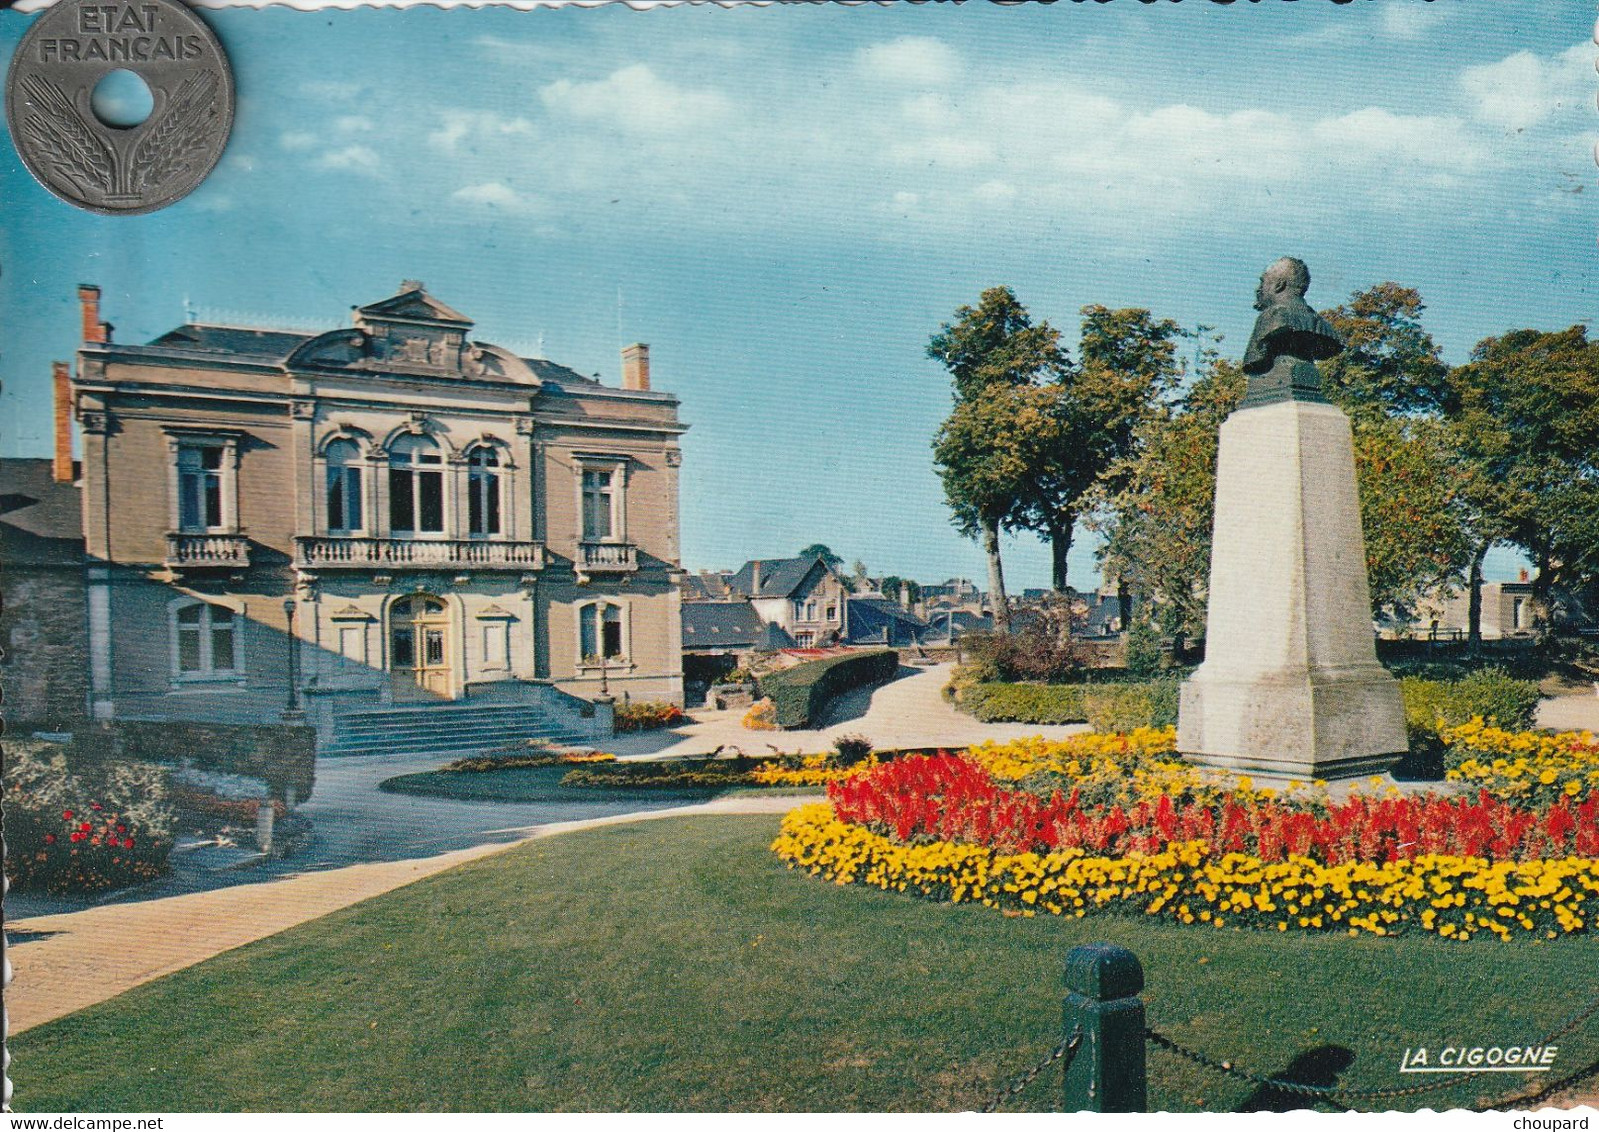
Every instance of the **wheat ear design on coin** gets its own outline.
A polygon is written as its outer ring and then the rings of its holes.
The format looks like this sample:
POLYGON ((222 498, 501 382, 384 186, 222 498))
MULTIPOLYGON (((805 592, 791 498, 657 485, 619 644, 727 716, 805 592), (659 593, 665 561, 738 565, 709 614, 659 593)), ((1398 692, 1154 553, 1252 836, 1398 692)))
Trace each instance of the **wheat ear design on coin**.
POLYGON ((21 83, 28 107, 22 130, 47 158, 51 171, 82 188, 110 192, 113 188, 116 158, 111 148, 94 132, 61 88, 39 76, 29 76, 21 83))
POLYGON ((134 191, 165 182, 187 170, 197 152, 204 149, 208 135, 201 127, 204 122, 215 115, 218 74, 208 69, 185 80, 171 100, 160 120, 141 138, 132 155, 129 178, 134 191))

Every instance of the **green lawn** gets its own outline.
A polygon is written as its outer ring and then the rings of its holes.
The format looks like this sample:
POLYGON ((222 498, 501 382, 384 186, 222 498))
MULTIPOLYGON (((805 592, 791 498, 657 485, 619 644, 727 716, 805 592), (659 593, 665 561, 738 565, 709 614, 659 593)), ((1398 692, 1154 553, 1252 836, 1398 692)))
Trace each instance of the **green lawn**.
MULTIPOLYGON (((1184 929, 1134 918, 1012 919, 980 907, 938 905, 862 888, 839 888, 782 868, 766 851, 776 818, 698 816, 611 827, 542 840, 431 878, 209 961, 11 1039, 17 1110, 953 1110, 980 1107, 997 1084, 1035 1059, 1058 1034, 1061 960, 1069 945, 1104 938, 1132 948, 1146 965, 1150 1021, 1176 1038, 1267 1073, 1318 1047, 1345 1047, 1354 1058, 1342 1081, 1365 1088, 1413 1083, 1393 1072, 1407 1045, 1534 1041, 1594 994, 1599 942, 1591 938, 1512 944, 1184 929)), ((1249 1088, 1151 1050, 1151 1104, 1168 1109, 1233 1109, 1249 1101, 1249 1088)), ((1556 1069, 1568 1072, 1599 1058, 1599 1032, 1565 1037, 1556 1069)), ((1471 1104, 1480 1090, 1469 1086, 1400 1103, 1409 1108, 1471 1104)), ((1047 1075, 1013 1107, 1047 1109, 1058 1099, 1047 1075)), ((1519 1077, 1479 1077, 1488 1096, 1511 1091, 1519 1077)))

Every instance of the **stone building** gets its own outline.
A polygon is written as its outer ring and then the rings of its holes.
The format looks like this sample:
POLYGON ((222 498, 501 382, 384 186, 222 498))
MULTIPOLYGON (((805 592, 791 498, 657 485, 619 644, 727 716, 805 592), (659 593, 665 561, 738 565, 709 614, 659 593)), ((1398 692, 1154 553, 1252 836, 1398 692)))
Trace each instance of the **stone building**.
MULTIPOLYGON (((0 686, 3 690, 8 726, 67 731, 84 717, 87 667, 85 586, 81 507, 68 440, 54 459, 0 459, 0 621, 5 631, 0 647, 0 686)), ((64 396, 58 399, 58 421, 70 428, 64 396)), ((56 371, 63 395, 67 378, 64 365, 56 371)))
POLYGON ((84 530, 88 560, 89 700, 94 717, 256 721, 304 713, 328 743, 339 744, 339 721, 360 717, 370 733, 384 710, 510 705, 572 722, 601 694, 681 701, 678 401, 650 387, 648 347, 626 348, 620 389, 470 337, 473 322, 408 280, 396 295, 355 309, 352 326, 317 334, 190 323, 141 345, 115 343, 100 319, 98 289, 81 288, 84 339, 72 388, 82 445, 84 530))

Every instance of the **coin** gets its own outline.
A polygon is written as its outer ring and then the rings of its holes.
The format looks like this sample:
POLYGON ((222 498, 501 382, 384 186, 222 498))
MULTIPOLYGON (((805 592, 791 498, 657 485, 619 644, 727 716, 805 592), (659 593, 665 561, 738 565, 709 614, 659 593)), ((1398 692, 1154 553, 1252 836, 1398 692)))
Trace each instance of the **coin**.
POLYGON ((109 214, 143 214, 166 206, 190 193, 214 167, 227 142, 234 111, 232 72, 224 51, 209 27, 179 0, 61 0, 38 18, 17 47, 6 82, 6 113, 12 139, 26 167, 51 193, 86 210, 109 214), (149 115, 129 124, 113 124, 101 116, 113 101, 96 97, 96 89, 112 72, 132 72, 115 78, 141 95, 139 79, 148 90, 149 115))

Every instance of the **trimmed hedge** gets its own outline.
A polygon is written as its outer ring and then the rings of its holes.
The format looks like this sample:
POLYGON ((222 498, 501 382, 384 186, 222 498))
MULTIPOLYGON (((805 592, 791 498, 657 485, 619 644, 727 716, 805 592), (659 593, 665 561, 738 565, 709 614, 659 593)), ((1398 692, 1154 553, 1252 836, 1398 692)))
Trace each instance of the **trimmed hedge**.
POLYGON ((983 722, 1015 722, 1052 725, 1088 722, 1097 732, 1130 731, 1143 726, 1158 727, 1176 725, 1179 681, 1172 679, 1145 682, 1047 685, 995 682, 957 686, 956 699, 960 708, 983 722))
POLYGON ((1528 730, 1534 725, 1539 693, 1536 682, 1516 679, 1501 669, 1481 669, 1455 681, 1430 680, 1411 675, 1399 681, 1404 704, 1410 750, 1397 772, 1403 777, 1440 778, 1450 763, 1450 757, 1437 735, 1440 726, 1459 726, 1478 716, 1507 730, 1528 730))
POLYGON ((983 722, 1018 722, 1042 724, 1086 723, 1088 718, 1085 700, 1086 685, 1044 685, 998 682, 988 682, 966 686, 958 691, 957 700, 959 707, 983 722))
POLYGON ((899 654, 891 649, 818 659, 759 678, 760 693, 773 702, 777 727, 785 729, 805 728, 822 712, 829 700, 846 691, 888 681, 899 669, 899 654))

